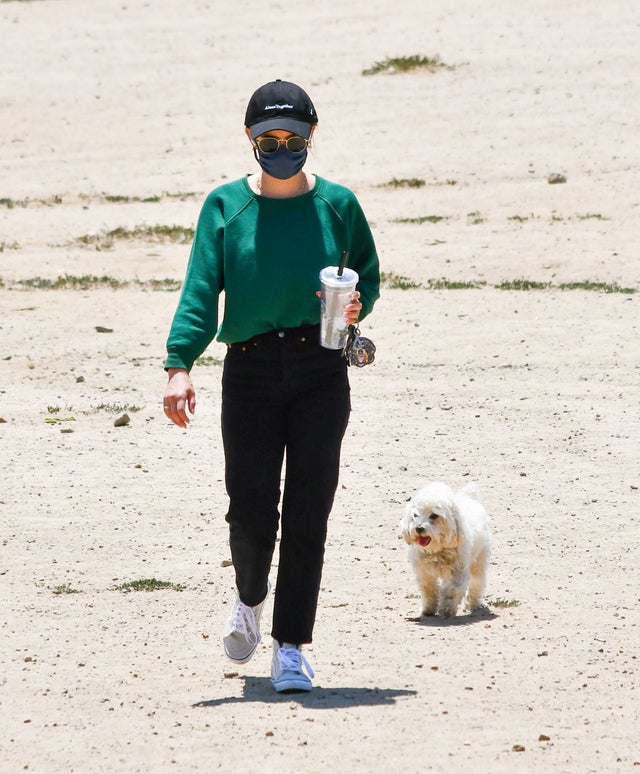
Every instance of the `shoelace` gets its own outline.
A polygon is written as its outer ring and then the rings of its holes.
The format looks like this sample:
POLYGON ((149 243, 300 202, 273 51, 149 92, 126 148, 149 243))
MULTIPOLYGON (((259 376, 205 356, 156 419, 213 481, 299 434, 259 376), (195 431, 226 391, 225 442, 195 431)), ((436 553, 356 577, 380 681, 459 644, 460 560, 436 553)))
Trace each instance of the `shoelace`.
POLYGON ((253 608, 239 601, 235 612, 234 629, 243 635, 248 642, 253 645, 257 645, 260 641, 260 635, 253 608))
POLYGON ((283 671, 291 671, 302 672, 301 663, 305 668, 309 676, 313 679, 314 673, 309 663, 303 653, 298 649, 294 647, 281 647, 278 651, 279 661, 283 671))

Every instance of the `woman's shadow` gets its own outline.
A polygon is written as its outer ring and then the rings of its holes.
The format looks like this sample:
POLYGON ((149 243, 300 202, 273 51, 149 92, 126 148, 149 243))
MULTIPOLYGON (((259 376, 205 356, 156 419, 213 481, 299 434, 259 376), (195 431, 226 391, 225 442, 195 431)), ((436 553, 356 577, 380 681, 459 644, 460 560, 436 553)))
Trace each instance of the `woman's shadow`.
POLYGON ((361 706, 394 705, 398 698, 417 696, 417 691, 404 689, 352 687, 331 688, 315 687, 309 693, 275 693, 270 678, 245 676, 241 678, 244 682, 242 696, 228 696, 203 700, 192 705, 195 708, 217 707, 237 703, 256 702, 273 704, 290 702, 294 700, 303 707, 318 709, 331 709, 361 706))

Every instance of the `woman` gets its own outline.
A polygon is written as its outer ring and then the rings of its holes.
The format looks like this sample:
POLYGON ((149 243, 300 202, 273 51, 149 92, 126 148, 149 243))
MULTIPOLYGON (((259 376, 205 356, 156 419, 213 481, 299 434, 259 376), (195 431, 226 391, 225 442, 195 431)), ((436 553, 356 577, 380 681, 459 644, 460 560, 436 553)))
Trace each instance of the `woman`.
POLYGON ((245 663, 252 657, 260 640, 260 615, 270 589, 269 574, 280 520, 281 535, 272 629, 274 643, 271 678, 276 691, 311 691, 313 673, 300 647, 311 642, 321 578, 327 523, 338 481, 340 448, 351 410, 347 366, 341 351, 323 348, 319 342, 318 274, 325 265, 337 265, 344 250, 348 252, 348 266, 359 273, 359 285, 345 311, 346 322, 354 324, 370 312, 379 294, 379 270, 374 241, 363 213, 352 191, 303 171, 318 119, 308 94, 294 83, 278 80, 261 86, 250 99, 245 118, 246 133, 261 171, 214 189, 206 199, 199 218, 184 284, 167 343, 165 413, 178 427, 186 427, 197 406, 189 369, 215 336, 227 345, 222 381, 222 423, 230 544, 238 595, 223 632, 224 653, 236 663, 245 663), (280 518, 280 479, 286 451, 285 476, 280 518), (218 322, 218 297, 224 291, 224 317, 218 322))

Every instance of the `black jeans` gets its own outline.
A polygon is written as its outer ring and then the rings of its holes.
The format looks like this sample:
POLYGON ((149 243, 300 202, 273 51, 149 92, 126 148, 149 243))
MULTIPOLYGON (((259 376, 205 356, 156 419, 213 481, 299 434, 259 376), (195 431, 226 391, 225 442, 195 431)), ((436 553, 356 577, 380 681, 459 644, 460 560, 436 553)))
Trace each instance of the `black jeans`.
POLYGON ((340 451, 350 412, 350 393, 346 363, 340 352, 319 346, 319 326, 305 326, 264 334, 229 347, 225 360, 222 384, 222 432, 226 463, 225 480, 230 502, 226 519, 229 523, 231 552, 240 600, 253 607, 264 599, 278 530, 282 467, 286 452, 279 560, 275 594, 272 636, 279 641, 300 644, 311 642, 321 579, 327 523, 338 482, 340 451))

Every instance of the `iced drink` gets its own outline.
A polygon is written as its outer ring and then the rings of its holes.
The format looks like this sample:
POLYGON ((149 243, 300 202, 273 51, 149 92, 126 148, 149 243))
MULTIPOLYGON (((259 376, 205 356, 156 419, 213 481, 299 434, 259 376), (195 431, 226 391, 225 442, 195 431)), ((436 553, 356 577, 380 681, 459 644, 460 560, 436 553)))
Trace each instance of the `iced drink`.
POLYGON ((359 277, 356 271, 345 267, 339 275, 339 268, 334 266, 324 268, 320 273, 321 293, 321 321, 320 342, 323 347, 331 349, 342 349, 346 342, 348 331, 348 324, 344 317, 344 309, 351 300, 351 295, 355 290, 359 277))

